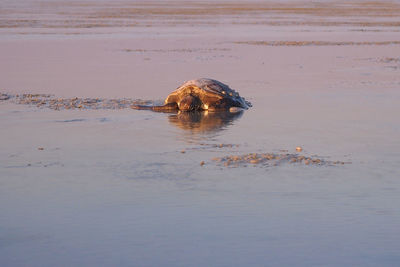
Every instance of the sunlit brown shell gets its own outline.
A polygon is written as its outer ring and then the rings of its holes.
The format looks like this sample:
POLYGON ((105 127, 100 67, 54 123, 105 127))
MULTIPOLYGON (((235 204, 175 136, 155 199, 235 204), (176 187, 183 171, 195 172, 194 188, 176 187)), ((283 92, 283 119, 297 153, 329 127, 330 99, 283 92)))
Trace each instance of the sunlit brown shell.
POLYGON ((193 95, 197 97, 202 101, 204 110, 209 106, 212 106, 212 104, 221 99, 225 98, 229 98, 233 100, 241 106, 241 108, 247 109, 251 107, 251 103, 247 101, 239 95, 236 91, 232 89, 227 85, 218 81, 212 79, 204 78, 192 80, 186 82, 179 87, 168 96, 165 101, 165 104, 172 103, 174 102, 179 103, 181 99, 188 95, 193 95))

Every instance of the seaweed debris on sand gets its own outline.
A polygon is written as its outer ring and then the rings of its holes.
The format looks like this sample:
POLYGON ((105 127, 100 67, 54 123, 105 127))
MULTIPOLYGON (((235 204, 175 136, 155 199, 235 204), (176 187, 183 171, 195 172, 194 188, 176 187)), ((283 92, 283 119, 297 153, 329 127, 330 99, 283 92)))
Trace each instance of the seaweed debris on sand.
POLYGON ((120 109, 131 108, 132 105, 147 105, 152 104, 152 101, 125 98, 119 99, 90 98, 80 98, 76 97, 72 98, 57 98, 52 95, 46 94, 20 94, 12 95, 0 93, 0 100, 12 100, 14 103, 19 104, 31 105, 36 106, 40 108, 47 108, 55 110, 76 109, 120 109))
POLYGON ((248 153, 250 154, 238 155, 230 155, 222 157, 216 157, 211 160, 215 161, 219 165, 235 167, 245 167, 249 164, 253 165, 270 166, 277 166, 283 163, 297 163, 307 165, 340 165, 349 164, 352 162, 334 161, 329 161, 317 156, 309 157, 297 154, 283 153, 279 154, 275 153, 248 153))

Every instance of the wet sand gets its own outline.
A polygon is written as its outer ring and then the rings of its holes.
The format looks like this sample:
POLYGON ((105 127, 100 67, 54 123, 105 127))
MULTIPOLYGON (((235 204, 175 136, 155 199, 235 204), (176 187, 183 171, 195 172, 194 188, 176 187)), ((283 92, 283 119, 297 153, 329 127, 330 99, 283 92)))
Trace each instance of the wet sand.
POLYGON ((0 153, 0 266, 102 265, 142 266, 395 266, 399 264, 400 185, 398 167, 400 163, 400 34, 400 3, 395 1, 326 1, 320 2, 286 1, 257 2, 246 1, 190 2, 126 1, 3 1, 0 12, 0 92, 13 97, 0 97, 0 135, 2 142, 0 153), (214 78, 228 84, 253 103, 252 108, 242 113, 159 113, 130 109, 131 103, 158 103, 183 82, 198 77, 214 78))

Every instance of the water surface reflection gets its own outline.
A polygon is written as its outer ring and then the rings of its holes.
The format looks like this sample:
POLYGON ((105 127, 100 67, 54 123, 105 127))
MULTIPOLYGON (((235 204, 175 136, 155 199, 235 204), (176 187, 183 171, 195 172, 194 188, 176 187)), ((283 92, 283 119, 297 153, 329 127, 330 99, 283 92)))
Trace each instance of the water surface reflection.
POLYGON ((184 130, 183 134, 186 141, 194 141, 200 139, 216 137, 218 133, 224 130, 229 126, 233 124, 235 120, 239 119, 243 115, 243 111, 233 113, 228 111, 224 112, 194 111, 196 112, 179 112, 175 114, 171 114, 168 118, 169 122, 176 127, 184 130))

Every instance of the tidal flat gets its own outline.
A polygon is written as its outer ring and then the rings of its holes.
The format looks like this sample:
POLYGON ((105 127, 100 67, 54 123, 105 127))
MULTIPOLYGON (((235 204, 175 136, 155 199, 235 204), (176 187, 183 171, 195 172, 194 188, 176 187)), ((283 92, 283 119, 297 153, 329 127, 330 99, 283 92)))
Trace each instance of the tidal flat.
POLYGON ((400 262, 400 71, 400 2, 396 1, 183 1, 23 0, 19 1, 3 0, 0 9, 0 266, 399 266, 400 262), (237 113, 202 112, 186 113, 163 113, 131 109, 130 105, 160 103, 184 81, 202 77, 213 78, 229 85, 252 103, 251 109, 237 113))

